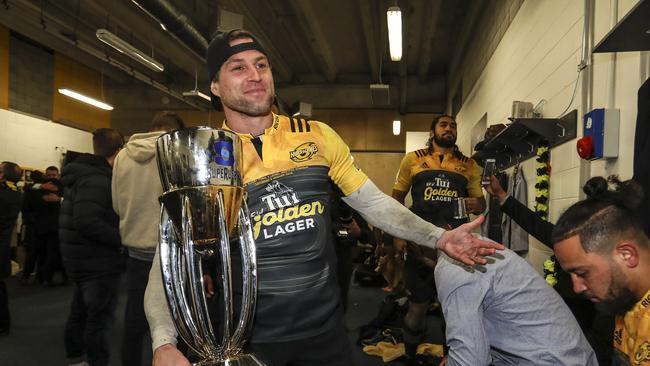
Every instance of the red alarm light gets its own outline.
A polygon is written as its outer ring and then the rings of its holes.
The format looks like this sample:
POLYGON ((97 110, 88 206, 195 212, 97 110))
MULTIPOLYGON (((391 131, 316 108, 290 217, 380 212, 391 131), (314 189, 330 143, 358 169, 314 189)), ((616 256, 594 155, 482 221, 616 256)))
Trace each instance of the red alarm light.
POLYGON ((582 137, 578 140, 576 146, 578 155, 584 159, 589 159, 593 156, 594 152, 593 137, 590 135, 582 137))

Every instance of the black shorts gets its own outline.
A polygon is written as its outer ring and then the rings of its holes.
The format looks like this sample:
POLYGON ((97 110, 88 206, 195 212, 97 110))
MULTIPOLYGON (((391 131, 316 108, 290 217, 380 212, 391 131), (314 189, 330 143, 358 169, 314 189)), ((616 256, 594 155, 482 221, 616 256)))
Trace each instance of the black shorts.
POLYGON ((414 303, 429 303, 435 298, 435 291, 434 268, 429 267, 418 259, 411 256, 405 261, 403 272, 403 278, 406 289, 408 293, 409 300, 414 303))
POLYGON ((268 366, 349 366, 353 365, 350 344, 345 326, 343 321, 337 323, 336 327, 321 334, 310 338, 286 342, 258 343, 250 343, 248 351, 254 354, 268 366))

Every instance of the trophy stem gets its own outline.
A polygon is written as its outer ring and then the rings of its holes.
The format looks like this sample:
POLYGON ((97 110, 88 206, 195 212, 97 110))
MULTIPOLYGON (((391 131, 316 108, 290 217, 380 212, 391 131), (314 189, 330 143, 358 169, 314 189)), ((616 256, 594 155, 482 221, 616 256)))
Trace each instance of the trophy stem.
MULTIPOLYGON (((224 298, 223 329, 222 345, 224 350, 229 350, 231 347, 231 325, 233 317, 233 301, 232 297, 233 293, 232 286, 232 270, 230 250, 230 242, 225 218, 219 221, 219 237, 222 277, 223 294, 224 298)), ((223 194, 223 190, 219 190, 216 198, 220 217, 226 218, 225 206, 223 194)))
POLYGON ((249 213, 245 197, 239 212, 239 230, 240 244, 242 255, 242 267, 243 283, 242 306, 238 323, 232 338, 232 343, 237 347, 242 347, 245 340, 244 338, 251 328, 256 305, 257 281, 257 266, 255 246, 249 217, 249 213))
POLYGON ((198 333, 199 337, 194 337, 199 345, 204 351, 204 355, 213 355, 215 350, 219 350, 215 335, 209 318, 208 309, 204 288, 203 273, 200 256, 195 251, 194 241, 192 235, 194 226, 190 200, 188 196, 184 194, 182 196, 182 210, 183 214, 182 229, 183 244, 182 246, 185 262, 185 273, 190 292, 191 310, 198 325, 198 333))

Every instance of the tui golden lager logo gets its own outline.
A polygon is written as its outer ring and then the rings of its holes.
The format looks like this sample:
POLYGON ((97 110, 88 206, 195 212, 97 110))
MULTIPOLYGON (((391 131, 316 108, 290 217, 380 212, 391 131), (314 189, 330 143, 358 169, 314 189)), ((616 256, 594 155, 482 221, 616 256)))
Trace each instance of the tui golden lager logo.
POLYGON ((318 152, 318 148, 316 144, 312 142, 307 142, 300 145, 290 152, 290 159, 295 162, 303 162, 311 159, 314 154, 318 152))
POLYGON ((262 239, 270 239, 279 236, 316 228, 315 216, 320 216, 324 213, 325 207, 320 201, 308 202, 310 203, 299 204, 289 207, 283 207, 278 210, 255 215, 252 217, 253 221, 253 234, 255 240, 262 239))

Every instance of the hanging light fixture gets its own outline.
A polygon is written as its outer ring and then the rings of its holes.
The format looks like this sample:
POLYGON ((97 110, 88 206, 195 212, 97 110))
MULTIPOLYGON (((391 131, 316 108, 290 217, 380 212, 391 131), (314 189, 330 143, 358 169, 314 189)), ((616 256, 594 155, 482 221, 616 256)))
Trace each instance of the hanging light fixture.
POLYGON ((164 71, 164 66, 158 61, 147 55, 124 40, 109 31, 105 29, 98 29, 96 32, 96 37, 101 41, 118 51, 126 55, 139 62, 145 66, 156 72, 160 72, 164 71))
POLYGON ((397 136, 398 135, 400 134, 401 126, 401 121, 399 120, 394 120, 392 125, 393 135, 397 136))
POLYGON ((398 6, 390 6, 387 11, 387 18, 389 45, 391 60, 394 61, 400 61, 402 56, 402 20, 401 11, 398 6))
POLYGON ((198 97, 204 99, 211 102, 211 98, 207 95, 198 90, 198 76, 196 68, 195 70, 195 88, 192 90, 183 92, 182 95, 186 97, 198 97))
POLYGON ((58 92, 62 94, 77 100, 94 106, 106 110, 112 110, 115 108, 108 104, 90 97, 69 89, 65 88, 58 88, 58 92))

